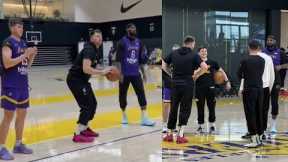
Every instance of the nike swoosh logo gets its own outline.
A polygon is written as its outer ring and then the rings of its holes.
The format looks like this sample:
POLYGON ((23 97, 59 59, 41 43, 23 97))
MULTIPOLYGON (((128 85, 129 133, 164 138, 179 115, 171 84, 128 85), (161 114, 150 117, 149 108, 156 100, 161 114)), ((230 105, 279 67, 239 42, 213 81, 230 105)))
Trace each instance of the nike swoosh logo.
POLYGON ((144 0, 139 0, 136 2, 126 7, 124 7, 124 0, 122 0, 122 2, 120 10, 121 13, 125 13, 129 11, 130 9, 134 7, 138 4, 144 0))

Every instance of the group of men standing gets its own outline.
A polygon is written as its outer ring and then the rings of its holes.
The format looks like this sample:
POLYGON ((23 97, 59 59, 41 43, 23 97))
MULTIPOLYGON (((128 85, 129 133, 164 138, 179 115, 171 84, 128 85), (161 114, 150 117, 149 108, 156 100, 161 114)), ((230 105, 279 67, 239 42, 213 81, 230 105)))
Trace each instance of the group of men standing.
MULTIPOLYGON (((195 45, 195 37, 187 36, 184 40, 183 47, 174 50, 169 54, 163 57, 162 62, 163 94, 163 133, 165 133, 163 140, 169 142, 174 142, 173 133, 178 131, 176 142, 179 143, 187 143, 188 139, 184 137, 184 128, 187 124, 191 111, 193 95, 195 95, 198 113, 198 122, 199 126, 197 130, 199 133, 203 133, 204 115, 204 106, 206 98, 209 113, 209 133, 215 133, 215 107, 216 103, 215 96, 215 91, 214 74, 218 71, 222 72, 225 82, 226 89, 230 91, 231 85, 225 72, 219 67, 218 63, 207 58, 207 47, 200 47, 197 53, 193 52, 195 45), (177 131, 176 128, 179 106, 180 106, 178 127, 177 131)), ((260 41, 255 40, 251 40, 248 45, 248 49, 249 55, 244 57, 241 62, 237 73, 241 83, 239 93, 242 97, 248 132, 241 137, 252 141, 245 146, 250 147, 257 147, 263 144, 262 141, 266 139, 268 133, 277 133, 276 125, 276 121, 279 111, 279 106, 278 101, 281 81, 279 71, 285 67, 281 65, 281 60, 280 49, 276 47, 276 41, 273 35, 268 35, 266 42, 266 47, 262 49, 260 41), (271 114, 272 114, 270 130, 268 130, 268 121, 270 102, 272 109, 271 114)))

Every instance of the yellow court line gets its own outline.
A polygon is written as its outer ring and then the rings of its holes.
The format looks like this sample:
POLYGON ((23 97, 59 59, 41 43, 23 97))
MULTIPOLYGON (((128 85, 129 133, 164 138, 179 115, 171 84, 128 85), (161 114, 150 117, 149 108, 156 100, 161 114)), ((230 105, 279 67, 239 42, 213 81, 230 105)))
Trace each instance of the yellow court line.
MULTIPOLYGON (((31 106, 43 105, 48 104, 56 103, 73 101, 74 99, 71 93, 68 94, 59 96, 52 96, 35 98, 31 98, 30 100, 31 106)), ((112 88, 110 89, 105 89, 95 90, 94 92, 97 98, 98 97, 104 97, 108 96, 117 95, 118 93, 118 88, 112 88)), ((150 83, 145 85, 145 90, 148 91, 153 91, 153 90, 157 89, 157 84, 155 83, 150 83)), ((128 93, 132 93, 132 89, 130 85, 130 87, 128 93)))
MULTIPOLYGON (((76 124, 77 120, 78 119, 75 118, 71 119, 61 120, 45 123, 35 124, 29 127, 25 128, 24 133, 24 142, 28 144, 33 144, 41 142, 52 139, 68 136, 73 134, 76 124)), ((91 128, 96 129, 105 129, 115 127, 120 127, 121 118, 122 116, 121 111, 116 111, 114 112, 96 113, 95 118, 90 124, 91 128)), ((162 113, 162 107, 161 102, 148 105, 148 113, 151 118, 160 118, 162 113)), ((130 124, 131 123, 139 122, 140 116, 140 111, 138 107, 127 108, 127 111, 130 124)), ((13 145, 15 140, 15 134, 14 130, 10 130, 7 142, 7 145, 10 149, 13 145)), ((219 100, 222 106, 230 104, 227 101, 219 100)))
MULTIPOLYGON (((26 128, 25 127, 23 139, 26 144, 33 144, 56 138, 63 137, 71 135, 71 139, 76 126, 77 119, 76 118, 72 119, 69 119, 51 122, 45 123, 36 124, 26 128)), ((90 127, 94 129, 102 129, 114 127, 120 127, 121 118, 122 116, 121 111, 116 111, 114 112, 109 112, 96 114, 94 120, 90 122, 90 127)), ((157 103, 148 105, 148 113, 150 117, 155 119, 160 117, 162 112, 162 107, 161 103, 157 103)), ((127 111, 129 122, 132 123, 139 122, 140 118, 140 109, 136 107, 128 108, 127 111)), ((6 145, 10 148, 12 147, 15 141, 15 131, 10 129, 6 145)))

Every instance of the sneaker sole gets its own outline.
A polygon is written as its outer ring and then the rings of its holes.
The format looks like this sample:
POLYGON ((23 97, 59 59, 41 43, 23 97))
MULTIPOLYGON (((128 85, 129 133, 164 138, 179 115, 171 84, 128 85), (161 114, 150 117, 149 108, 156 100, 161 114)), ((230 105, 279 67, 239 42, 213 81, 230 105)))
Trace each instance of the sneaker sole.
POLYGON ((25 154, 26 155, 33 154, 33 152, 31 153, 27 153, 19 152, 15 152, 13 151, 14 154, 25 154))
POLYGON ((85 135, 81 134, 86 137, 90 137, 95 138, 100 136, 98 135, 85 135))
POLYGON ((182 142, 176 141, 177 144, 184 144, 189 143, 189 141, 185 142, 182 142))
POLYGON ((244 145, 244 147, 251 148, 256 148, 260 147, 260 145, 254 146, 253 147, 249 146, 251 147, 247 146, 244 145))
POLYGON ((149 125, 147 124, 141 124, 141 126, 147 126, 152 127, 156 125, 154 124, 149 125))
POLYGON ((15 160, 15 158, 9 159, 4 159, 0 157, 0 160, 6 161, 10 161, 15 160))
POLYGON ((169 140, 162 140, 165 142, 170 142, 171 143, 175 141, 171 140, 173 141, 169 140))
POLYGON ((77 141, 73 139, 71 140, 75 143, 90 143, 94 142, 94 140, 90 141, 77 141))

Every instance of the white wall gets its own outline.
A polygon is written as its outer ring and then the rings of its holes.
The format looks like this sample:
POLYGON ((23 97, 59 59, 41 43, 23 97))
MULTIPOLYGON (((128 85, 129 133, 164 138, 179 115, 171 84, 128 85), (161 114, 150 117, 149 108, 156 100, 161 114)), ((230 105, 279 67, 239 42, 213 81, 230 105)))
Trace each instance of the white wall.
MULTIPOLYGON (((145 17, 162 15, 162 0, 144 0, 130 10, 126 13, 122 14, 120 11, 121 4, 122 0, 75 0, 74 6, 75 8, 75 13, 74 13, 76 22, 106 22, 118 20, 123 20, 128 19, 145 17)), ((132 3, 139 0, 123 0, 124 2, 124 6, 127 6, 132 3)))
POLYGON ((287 48, 288 44, 288 10, 284 10, 286 11, 282 11, 281 16, 281 44, 280 42, 281 47, 287 48))
POLYGON ((3 0, 0 0, 0 18, 3 18, 3 0))
POLYGON ((74 21, 75 19, 75 1, 77 0, 63 0, 64 7, 63 8, 63 14, 65 19, 69 19, 70 21, 74 21))

